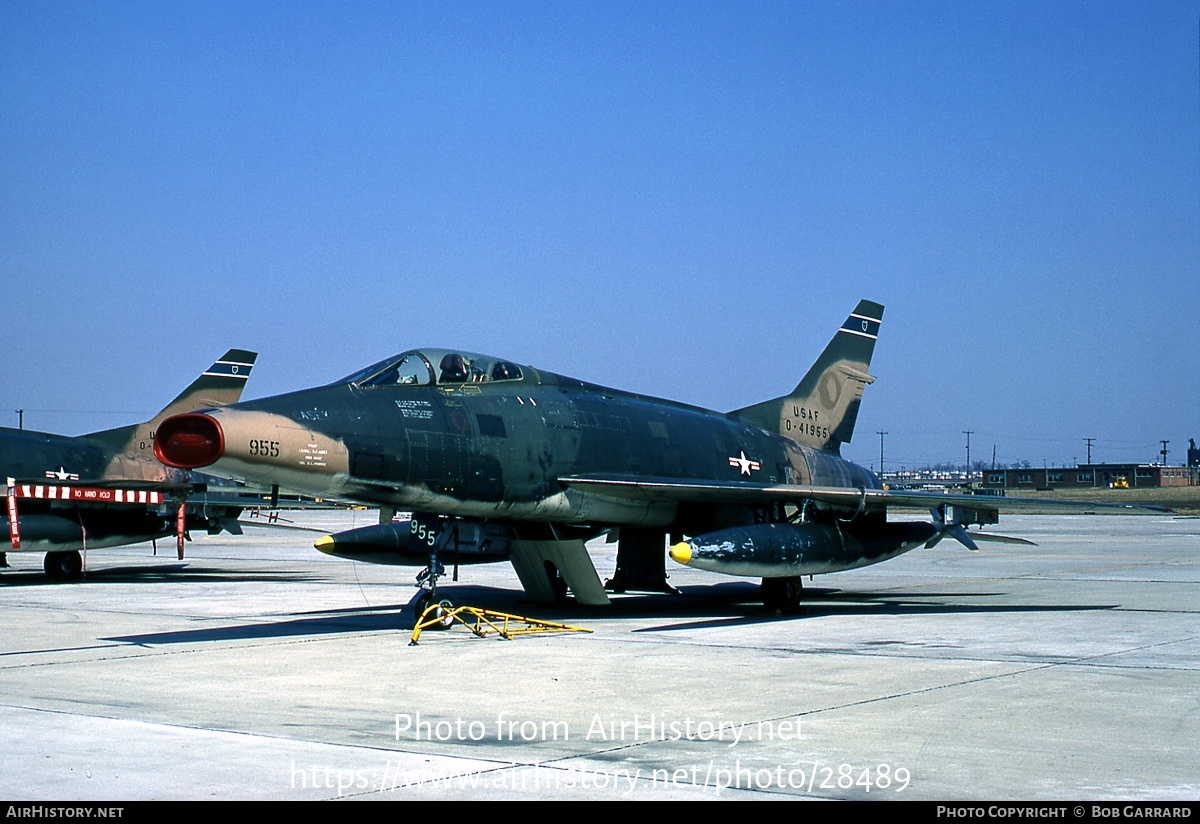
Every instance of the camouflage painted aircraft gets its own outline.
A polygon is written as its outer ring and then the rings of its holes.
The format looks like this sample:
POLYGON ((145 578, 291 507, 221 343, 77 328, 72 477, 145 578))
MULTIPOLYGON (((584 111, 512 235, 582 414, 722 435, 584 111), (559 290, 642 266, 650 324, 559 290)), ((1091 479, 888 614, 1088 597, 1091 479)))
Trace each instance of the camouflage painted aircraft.
POLYGON ((801 597, 801 576, 872 565, 950 535, 975 549, 964 525, 996 522, 996 499, 885 490, 872 472, 840 457, 840 445, 851 439, 884 307, 864 299, 857 305, 801 382, 787 395, 727 414, 612 389, 485 355, 433 349, 407 351, 322 387, 169 418, 160 425, 154 453, 167 465, 271 484, 321 497, 381 506, 381 524, 328 536, 316 544, 328 554, 383 563, 420 565, 418 608, 435 599, 443 565, 510 559, 529 597, 543 602, 563 597, 569 589, 579 604, 605 604, 607 591, 667 591, 664 538, 672 535, 671 557, 681 564, 734 575, 761 577, 765 602, 788 609, 801 597), (602 586, 584 546, 586 539, 619 533, 616 574, 602 586), (888 521, 887 508, 896 505, 933 507, 933 522, 888 521), (410 523, 391 523, 394 509, 414 512, 410 523))
MULTIPOLYGON (((45 551, 44 570, 55 579, 78 578, 84 565, 80 550, 125 545, 165 537, 177 531, 179 504, 194 490, 196 481, 191 473, 165 467, 153 455, 155 432, 162 421, 174 415, 238 401, 258 354, 232 348, 207 369, 150 421, 76 437, 17 429, 0 428, 0 471, 7 480, 6 504, 0 523, 8 545, 0 545, 0 553, 45 551)), ((184 530, 202 526, 211 531, 240 531, 235 524, 239 510, 192 500, 185 509, 184 530)))

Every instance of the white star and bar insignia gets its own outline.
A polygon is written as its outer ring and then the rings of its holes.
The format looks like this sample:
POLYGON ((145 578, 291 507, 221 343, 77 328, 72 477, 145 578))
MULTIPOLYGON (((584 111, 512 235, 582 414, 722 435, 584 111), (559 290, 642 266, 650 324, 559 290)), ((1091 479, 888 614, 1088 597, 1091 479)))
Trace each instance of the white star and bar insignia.
POLYGON ((739 451, 739 457, 729 457, 729 465, 740 468, 740 474, 750 475, 752 470, 756 471, 761 469, 760 463, 750 459, 745 455, 744 451, 739 451))

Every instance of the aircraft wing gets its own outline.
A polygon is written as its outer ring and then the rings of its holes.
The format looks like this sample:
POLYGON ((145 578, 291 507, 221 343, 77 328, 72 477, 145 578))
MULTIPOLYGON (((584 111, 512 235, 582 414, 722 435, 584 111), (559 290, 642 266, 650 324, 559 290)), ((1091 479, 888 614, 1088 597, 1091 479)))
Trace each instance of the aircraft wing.
POLYGON ((568 488, 602 496, 661 503, 739 503, 744 504, 814 500, 848 509, 869 511, 898 506, 929 509, 947 504, 964 508, 997 510, 1023 508, 1032 506, 1078 512, 1099 510, 1130 513, 1173 512, 1170 508, 1159 505, 943 493, 932 491, 897 490, 779 484, 763 484, 751 482, 663 478, 621 475, 583 475, 561 477, 559 482, 568 488))

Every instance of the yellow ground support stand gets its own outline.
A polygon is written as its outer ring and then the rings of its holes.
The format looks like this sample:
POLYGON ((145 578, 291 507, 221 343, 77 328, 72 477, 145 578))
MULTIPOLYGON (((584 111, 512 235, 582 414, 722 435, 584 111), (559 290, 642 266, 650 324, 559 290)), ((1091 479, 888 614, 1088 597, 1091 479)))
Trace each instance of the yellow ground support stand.
POLYGON ((410 645, 417 645, 421 632, 428 628, 450 629, 456 622, 467 627, 476 637, 485 637, 490 634, 496 634, 507 640, 519 635, 581 632, 592 633, 591 629, 583 628, 469 606, 448 607, 447 602, 431 604, 423 613, 413 629, 410 645))

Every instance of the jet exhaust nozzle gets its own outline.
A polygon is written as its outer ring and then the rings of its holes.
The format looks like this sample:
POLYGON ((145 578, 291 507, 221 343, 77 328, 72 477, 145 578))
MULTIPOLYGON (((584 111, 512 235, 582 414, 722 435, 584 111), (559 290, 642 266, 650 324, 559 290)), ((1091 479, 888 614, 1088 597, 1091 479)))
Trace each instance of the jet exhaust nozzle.
POLYGON ((160 424, 155 435, 154 452, 159 461, 168 466, 181 469, 195 469, 211 465, 221 458, 225 450, 225 442, 223 430, 215 418, 201 413, 187 413, 168 418, 160 424))

